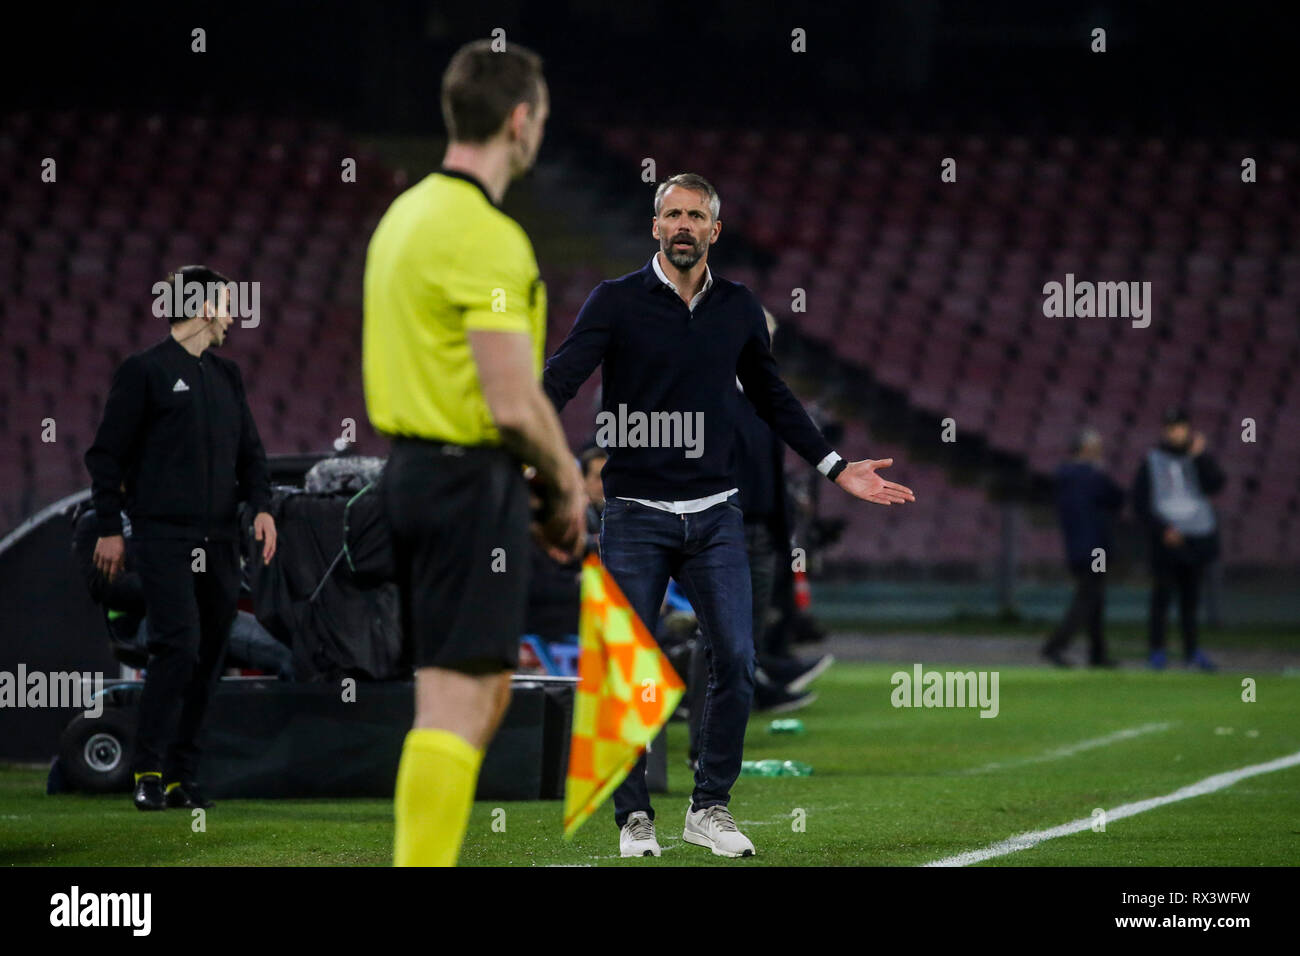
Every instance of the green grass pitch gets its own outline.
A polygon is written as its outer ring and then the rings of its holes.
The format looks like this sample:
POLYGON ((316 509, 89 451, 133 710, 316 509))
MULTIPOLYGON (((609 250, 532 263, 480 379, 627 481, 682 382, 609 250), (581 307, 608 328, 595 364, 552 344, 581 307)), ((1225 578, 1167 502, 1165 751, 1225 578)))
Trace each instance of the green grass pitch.
MULTIPOLYGON (((763 716, 750 721, 746 758, 794 758, 814 766, 808 778, 741 778, 731 808, 759 852, 753 860, 726 861, 679 839, 691 781, 685 762, 685 726, 670 726, 670 793, 655 798, 662 859, 621 860, 608 803, 567 843, 560 838, 560 802, 475 804, 462 855, 464 865, 917 865, 1092 815, 1093 810, 1163 795, 1216 774, 1268 761, 1300 751, 1300 677, 1289 673, 1229 674, 1063 671, 1029 668, 1000 668, 1000 714, 983 720, 975 709, 896 709, 890 704, 891 675, 912 665, 838 664, 817 683, 818 702, 800 714, 808 731, 802 736, 771 736, 763 716), (1242 702, 1242 678, 1255 678, 1257 702, 1242 702)), ((194 832, 186 813, 140 814, 125 797, 45 796, 43 770, 0 768, 0 865, 387 865, 391 855, 391 803, 379 800, 227 801, 208 812, 205 832, 194 832)), ((1293 865, 1300 857, 1300 766, 1242 780, 1228 789, 1178 802, 990 861, 983 865, 1293 865)), ((969 666, 926 663, 926 670, 970 670, 969 666)))

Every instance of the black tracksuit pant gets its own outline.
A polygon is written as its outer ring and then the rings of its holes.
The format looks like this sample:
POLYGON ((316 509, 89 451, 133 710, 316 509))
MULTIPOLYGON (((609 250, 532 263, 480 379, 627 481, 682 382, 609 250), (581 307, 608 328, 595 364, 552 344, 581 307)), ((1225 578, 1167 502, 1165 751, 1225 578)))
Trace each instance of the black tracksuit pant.
POLYGON ((1105 572, 1093 572, 1089 565, 1070 567, 1075 580, 1075 592, 1066 616, 1047 642, 1045 651, 1059 654, 1065 650, 1076 631, 1081 628, 1086 629, 1089 639, 1089 659, 1092 664, 1102 664, 1107 658, 1104 635, 1105 572))
POLYGON ((239 588, 239 551, 236 541, 205 540, 198 536, 181 539, 135 539, 136 559, 147 607, 149 659, 140 703, 134 772, 161 771, 164 782, 194 782, 199 758, 198 738, 210 699, 220 675, 226 647, 237 608, 239 588), (195 571, 195 548, 205 549, 205 569, 195 571))
POLYGON ((1178 563, 1171 560, 1157 560, 1152 567, 1154 581, 1151 596, 1149 624, 1150 651, 1163 651, 1165 646, 1166 622, 1171 595, 1177 591, 1179 603, 1179 616, 1182 634, 1184 657, 1190 661, 1198 651, 1198 624, 1197 620, 1201 581, 1206 564, 1200 562, 1178 563))

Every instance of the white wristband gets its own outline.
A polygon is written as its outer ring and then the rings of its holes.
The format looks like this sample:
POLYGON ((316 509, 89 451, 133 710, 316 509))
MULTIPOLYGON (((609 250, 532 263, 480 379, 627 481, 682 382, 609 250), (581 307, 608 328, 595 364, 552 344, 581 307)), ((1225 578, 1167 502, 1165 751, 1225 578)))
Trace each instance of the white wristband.
POLYGON ((830 470, 837 462, 841 460, 841 456, 837 453, 832 451, 819 462, 816 469, 824 476, 828 474, 830 470))

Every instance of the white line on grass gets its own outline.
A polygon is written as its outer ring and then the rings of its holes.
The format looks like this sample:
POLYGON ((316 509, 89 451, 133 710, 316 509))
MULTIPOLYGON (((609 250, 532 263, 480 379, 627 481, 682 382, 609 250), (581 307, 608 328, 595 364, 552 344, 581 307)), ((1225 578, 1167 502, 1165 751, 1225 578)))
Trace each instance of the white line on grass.
MULTIPOLYGON (((1300 765, 1300 751, 1266 762, 1211 776, 1166 795, 1122 805, 1106 812, 1105 819, 1108 825, 1112 822, 1172 803, 1218 791, 1250 777, 1300 765)), ((955 867, 968 865, 1031 848, 1044 841, 1085 831, 1091 828, 1094 822, 1089 816, 1053 828, 1021 834, 979 850, 969 851, 925 864, 930 867, 955 867)))
POLYGON ((1050 750, 1035 756, 1013 760, 988 763, 982 766, 961 771, 964 775, 984 773, 1000 769, 1050 761, 1067 757, 1092 749, 1105 746, 1149 733, 1164 731, 1173 725, 1169 722, 1147 724, 1125 729, 1103 736, 1089 739, 1050 750))

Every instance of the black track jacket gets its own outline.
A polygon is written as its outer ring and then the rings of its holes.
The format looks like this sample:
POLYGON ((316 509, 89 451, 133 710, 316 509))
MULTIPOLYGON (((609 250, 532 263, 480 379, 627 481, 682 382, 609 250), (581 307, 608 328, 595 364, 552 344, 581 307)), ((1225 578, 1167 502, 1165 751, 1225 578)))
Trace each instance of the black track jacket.
POLYGON ((270 510, 270 487, 264 449, 249 409, 240 371, 233 361, 212 354, 210 348, 196 358, 169 334, 165 340, 127 358, 115 373, 95 441, 83 458, 92 478, 92 493, 100 537, 123 533, 119 511, 127 511, 135 538, 187 538, 238 539, 237 503, 247 499, 254 513, 270 510))

